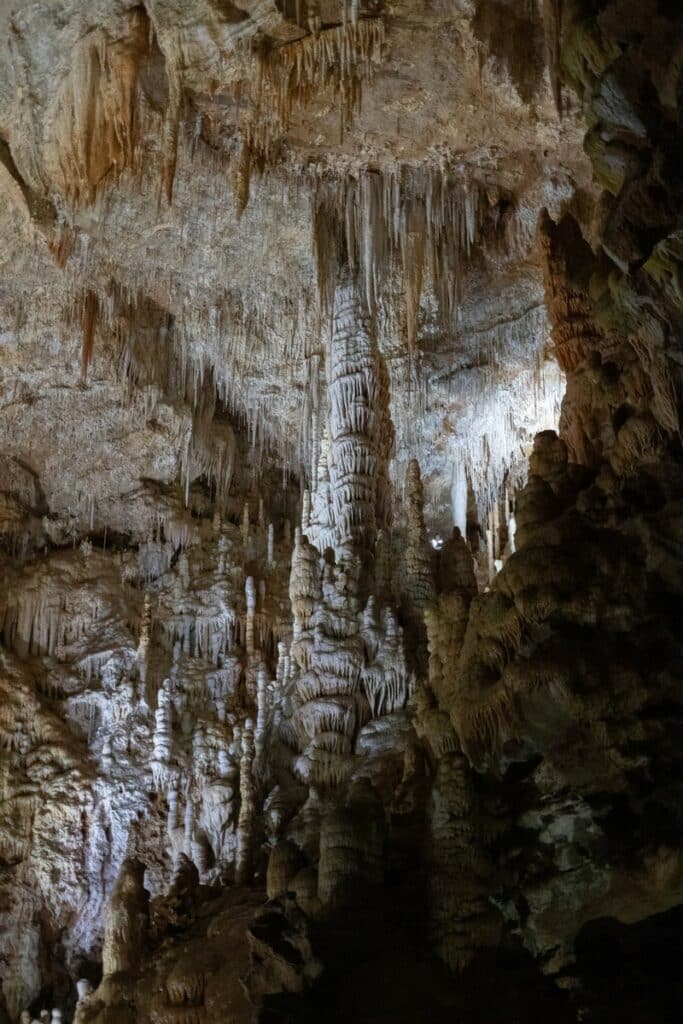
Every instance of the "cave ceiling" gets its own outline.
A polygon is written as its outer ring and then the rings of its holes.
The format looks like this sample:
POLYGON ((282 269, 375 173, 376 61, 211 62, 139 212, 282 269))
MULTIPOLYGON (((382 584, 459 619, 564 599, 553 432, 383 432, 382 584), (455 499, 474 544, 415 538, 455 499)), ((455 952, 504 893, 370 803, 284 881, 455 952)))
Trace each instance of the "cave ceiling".
POLYGON ((173 481, 192 430, 191 409, 201 388, 214 386, 222 408, 296 473, 310 474, 311 393, 324 378, 331 246, 355 217, 357 251, 393 380, 399 480, 410 457, 425 457, 434 522, 443 520, 455 461, 462 457, 478 482, 480 507, 487 506, 487 472, 498 486, 509 469, 518 473, 534 431, 557 423, 561 384, 549 350, 534 229, 542 206, 558 211, 591 186, 576 116, 559 117, 549 84, 542 23, 535 9, 498 4, 506 31, 468 4, 392 4, 384 12, 362 6, 356 23, 341 4, 324 4, 307 16, 277 4, 4 5, 0 106, 3 148, 3 317, 5 321, 3 449, 29 461, 48 488, 52 512, 90 517, 89 501, 111 506, 111 529, 122 529, 115 510, 124 495, 128 517, 139 478, 173 481), (89 295, 98 296, 92 365, 82 380, 82 327, 89 295), (159 358, 177 363, 188 401, 170 401, 159 358), (36 401, 29 422, 15 416, 17 395, 36 401), (443 250, 455 240, 457 269, 446 263, 443 250), (157 357, 139 360, 156 334, 157 357), (526 403, 531 377, 541 403, 526 403), (338 47, 347 18, 346 58, 338 47), (513 40, 524 40, 529 52, 519 53, 513 40), (81 438, 73 420, 89 424, 81 438))

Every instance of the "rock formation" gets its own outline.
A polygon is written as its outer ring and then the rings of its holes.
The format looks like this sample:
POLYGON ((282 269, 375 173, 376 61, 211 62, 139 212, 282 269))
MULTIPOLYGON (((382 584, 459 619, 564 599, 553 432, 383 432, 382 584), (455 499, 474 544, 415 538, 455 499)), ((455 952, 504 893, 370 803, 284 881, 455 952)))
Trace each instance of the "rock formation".
POLYGON ((681 179, 683 14, 667 0, 462 0, 449 4, 372 0, 262 0, 44 5, 15 0, 0 11, 0 953, 0 1022, 210 1024, 214 1022, 663 1021, 680 1017, 679 934, 683 922, 682 679, 683 482, 680 407, 683 390, 683 189, 681 179))

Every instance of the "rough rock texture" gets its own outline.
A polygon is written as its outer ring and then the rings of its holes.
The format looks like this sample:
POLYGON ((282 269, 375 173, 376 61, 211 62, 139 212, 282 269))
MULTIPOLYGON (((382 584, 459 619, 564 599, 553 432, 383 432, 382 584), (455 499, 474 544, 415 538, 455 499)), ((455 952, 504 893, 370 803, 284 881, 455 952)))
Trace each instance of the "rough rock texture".
POLYGON ((52 1012, 52 1024, 210 1024, 221 1021, 664 1021, 680 1014, 680 932, 683 898, 682 693, 683 465, 680 429, 683 338, 681 134, 683 15, 666 0, 453 0, 278 0, 13 3, 0 10, 0 1009, 0 1022, 52 1012))

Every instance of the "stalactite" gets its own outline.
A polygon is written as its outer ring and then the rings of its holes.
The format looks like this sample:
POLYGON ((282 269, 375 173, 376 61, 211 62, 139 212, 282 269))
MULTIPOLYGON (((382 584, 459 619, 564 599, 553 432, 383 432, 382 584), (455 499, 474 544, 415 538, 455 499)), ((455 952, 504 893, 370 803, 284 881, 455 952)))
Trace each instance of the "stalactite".
POLYGON ((89 289, 86 294, 83 307, 82 326, 83 337, 82 346, 81 374, 83 383, 87 380, 87 373, 93 354, 95 333, 97 324, 99 305, 98 295, 89 289))
POLYGON ((168 84, 168 103, 164 118, 162 147, 163 155, 163 164, 161 180, 161 184, 168 206, 172 203, 177 164, 182 100, 182 74, 178 55, 174 47, 168 49, 166 55, 166 69, 168 84))
POLYGON ((320 31, 275 49, 262 57, 259 105, 260 122, 250 125, 251 138, 259 151, 267 154, 270 140, 263 126, 271 119, 271 132, 287 130, 294 108, 305 106, 312 98, 331 87, 339 97, 342 132, 347 128, 360 105, 362 84, 373 77, 373 66, 380 62, 384 37, 384 24, 380 18, 365 18, 320 31))
POLYGON ((443 326, 452 329, 460 298, 463 271, 482 234, 487 218, 488 198, 485 189, 448 166, 416 167, 406 164, 380 172, 366 170, 335 183, 319 181, 314 194, 314 245, 317 267, 318 289, 323 309, 330 311, 340 264, 340 255, 345 254, 360 283, 360 294, 366 310, 374 317, 378 308, 378 299, 388 294, 390 277, 397 271, 404 284, 407 344, 412 347, 417 331, 419 310, 424 281, 427 275, 439 305, 443 326))
MULTIPOLYGON (((535 305, 513 322, 505 320, 477 333, 476 346, 480 362, 476 368, 461 368, 449 376, 447 387, 450 401, 461 409, 457 422, 453 422, 452 456, 462 517, 459 527, 464 529, 470 498, 474 502, 479 522, 483 522, 509 482, 514 487, 522 487, 526 479, 528 450, 533 439, 532 432, 520 428, 520 416, 534 425, 533 430, 558 427, 564 384, 563 375, 556 363, 544 356, 547 334, 546 314, 542 306, 535 305), (511 362, 520 367, 515 387, 501 389, 499 385, 511 362), (529 340, 533 338, 534 358, 529 361, 529 340)), ((441 389, 425 387, 410 369, 411 360, 407 357, 391 360, 391 391, 397 424, 401 425, 396 445, 404 450, 422 449, 433 444, 433 435, 420 425, 439 416, 443 400, 441 389)), ((457 344, 472 345, 473 339, 457 324, 452 330, 457 344)), ((398 476, 407 469, 407 458, 395 464, 394 471, 398 476)))
POLYGON ((493 551, 494 561, 500 559, 500 513, 499 504, 496 500, 493 505, 491 511, 491 526, 493 538, 493 551))
POLYGON ((252 151, 250 141, 246 135, 241 139, 238 149, 238 155, 233 161, 231 168, 231 180, 237 213, 240 217, 248 205, 250 192, 250 186, 252 171, 252 151))
POLYGON ((307 11, 309 31, 315 36, 319 33, 321 24, 320 5, 320 0, 307 0, 307 11))
POLYGON ((148 18, 140 8, 124 17, 118 38, 112 40, 104 30, 97 29, 86 34, 73 50, 68 71, 53 105, 47 161, 50 175, 61 192, 73 202, 92 201, 98 186, 108 174, 118 175, 135 164, 140 112, 136 108, 138 70, 148 46, 148 18))

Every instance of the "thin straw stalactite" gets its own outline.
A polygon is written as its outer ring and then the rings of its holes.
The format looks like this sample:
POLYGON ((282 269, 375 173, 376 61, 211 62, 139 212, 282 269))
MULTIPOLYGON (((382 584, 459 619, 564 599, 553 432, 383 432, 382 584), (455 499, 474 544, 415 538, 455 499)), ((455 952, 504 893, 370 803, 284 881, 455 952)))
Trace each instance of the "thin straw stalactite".
POLYGON ((85 296, 82 319, 82 382, 86 383, 88 370, 93 354, 95 333, 99 310, 99 302, 97 294, 89 289, 85 296))

